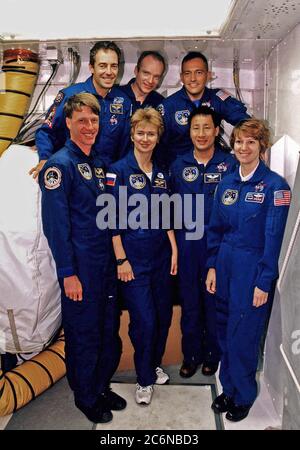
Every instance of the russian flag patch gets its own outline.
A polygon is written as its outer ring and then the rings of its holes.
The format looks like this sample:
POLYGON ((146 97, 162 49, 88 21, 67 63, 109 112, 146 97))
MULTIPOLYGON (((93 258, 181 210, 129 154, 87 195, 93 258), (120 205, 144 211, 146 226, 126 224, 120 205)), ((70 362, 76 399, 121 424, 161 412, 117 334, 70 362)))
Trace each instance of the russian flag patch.
POLYGON ((115 186, 116 179, 117 175, 113 173, 107 173, 106 176, 106 185, 109 186, 115 186))

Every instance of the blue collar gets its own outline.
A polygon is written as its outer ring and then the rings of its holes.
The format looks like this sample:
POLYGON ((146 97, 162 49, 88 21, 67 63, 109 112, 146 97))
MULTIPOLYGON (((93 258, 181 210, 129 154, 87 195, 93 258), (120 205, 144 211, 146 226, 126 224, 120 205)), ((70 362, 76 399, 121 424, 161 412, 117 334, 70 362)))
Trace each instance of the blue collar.
MULTIPOLYGON (((211 159, 208 163, 207 165, 214 163, 214 164, 223 162, 227 155, 226 153, 222 151, 218 145, 217 146, 216 144, 214 153, 211 159)), ((194 155, 194 149, 192 149, 182 157, 185 162, 195 164, 196 161, 194 155)))
POLYGON ((95 154, 95 152, 92 147, 92 149, 91 152, 89 156, 84 153, 76 143, 75 143, 70 139, 68 139, 65 144, 65 148, 66 147, 76 154, 76 155, 85 160, 90 161, 94 158, 95 154))
MULTIPOLYGON (((84 83, 88 92, 91 93, 97 97, 101 99, 103 99, 103 98, 96 90, 93 81, 93 76, 90 76, 84 83)), ((123 92, 118 88, 114 86, 108 91, 108 92, 106 96, 105 95, 105 99, 110 99, 123 94, 123 92)))
POLYGON ((87 91, 90 93, 94 94, 94 95, 102 98, 97 92, 93 83, 93 76, 90 76, 85 82, 86 88, 87 86, 87 91))
POLYGON ((121 86, 121 90, 125 92, 126 94, 131 100, 136 101, 135 95, 133 91, 131 86, 135 80, 135 78, 132 78, 128 83, 128 84, 121 86))
MULTIPOLYGON (((137 173, 142 172, 141 168, 139 166, 134 154, 134 150, 130 150, 130 151, 125 158, 126 161, 129 167, 135 171, 137 171, 137 173)), ((153 167, 153 173, 157 171, 157 166, 155 160, 156 159, 152 159, 153 167)))
MULTIPOLYGON (((199 105, 200 107, 203 102, 206 102, 210 100, 210 92, 208 88, 206 86, 205 88, 202 96, 199 100, 199 105)), ((190 98, 184 86, 183 86, 181 90, 179 91, 182 97, 190 102, 194 104, 194 103, 190 98)))

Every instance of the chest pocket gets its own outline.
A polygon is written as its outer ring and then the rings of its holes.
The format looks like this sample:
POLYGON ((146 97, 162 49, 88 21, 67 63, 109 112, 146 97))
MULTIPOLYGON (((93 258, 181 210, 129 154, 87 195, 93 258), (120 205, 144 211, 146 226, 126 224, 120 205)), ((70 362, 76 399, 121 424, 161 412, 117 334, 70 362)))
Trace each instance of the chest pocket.
POLYGON ((245 197, 241 199, 240 206, 243 209, 239 212, 242 215, 240 224, 243 237, 246 244, 253 248, 262 248, 264 245, 265 234, 266 218, 267 207, 266 206, 266 200, 265 196, 253 196, 252 193, 247 193, 245 197))
POLYGON ((253 192, 247 192, 244 198, 243 209, 244 207, 244 219, 246 222, 255 220, 263 215, 265 210, 265 204, 266 198, 265 193, 253 192))

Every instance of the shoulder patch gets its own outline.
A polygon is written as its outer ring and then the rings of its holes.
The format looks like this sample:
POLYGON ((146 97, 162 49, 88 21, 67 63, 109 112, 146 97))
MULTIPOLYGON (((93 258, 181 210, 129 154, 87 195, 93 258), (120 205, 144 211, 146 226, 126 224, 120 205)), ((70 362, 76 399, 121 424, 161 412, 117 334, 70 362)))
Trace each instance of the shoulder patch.
POLYGON ((291 197, 291 192, 288 190, 279 190, 274 192, 274 206, 286 206, 290 205, 291 197))
POLYGON ((117 175, 114 173, 107 173, 106 176, 106 185, 111 186, 115 186, 117 175))
POLYGON ((156 109, 157 109, 157 111, 162 115, 160 116, 164 116, 165 113, 164 106, 163 104, 159 104, 156 109))
POLYGON ((49 111, 44 123, 48 125, 51 129, 52 128, 53 122, 55 115, 57 107, 54 104, 49 111))
POLYGON ((56 167, 49 167, 45 172, 44 176, 44 180, 45 188, 52 190, 57 188, 60 186, 62 177, 61 171, 56 167))
POLYGON ((218 96, 221 100, 225 101, 227 98, 231 97, 231 94, 224 90, 220 89, 220 90, 216 92, 216 96, 218 96))
POLYGON ((56 96, 55 100, 54 101, 54 102, 56 105, 60 104, 63 100, 65 96, 65 95, 61 90, 56 96))

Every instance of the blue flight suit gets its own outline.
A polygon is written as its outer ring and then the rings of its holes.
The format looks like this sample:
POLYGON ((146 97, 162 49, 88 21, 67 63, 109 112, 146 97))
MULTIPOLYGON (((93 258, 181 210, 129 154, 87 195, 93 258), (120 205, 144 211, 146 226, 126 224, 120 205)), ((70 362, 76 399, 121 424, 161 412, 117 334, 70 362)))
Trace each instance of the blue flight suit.
POLYGON ((244 104, 239 101, 226 92, 220 89, 211 89, 206 87, 200 100, 192 102, 183 86, 181 89, 168 97, 157 107, 163 117, 165 130, 161 140, 161 145, 159 148, 159 159, 164 163, 168 165, 175 160, 177 156, 189 152, 193 145, 191 140, 189 131, 188 118, 190 114, 196 107, 207 106, 216 111, 222 119, 233 125, 237 124, 241 120, 251 117, 246 112, 246 108, 244 104))
POLYGON ((206 166, 198 163, 194 157, 193 149, 187 153, 178 157, 171 166, 171 188, 173 193, 179 193, 183 199, 185 194, 193 194, 193 221, 196 221, 196 194, 204 194, 204 236, 197 240, 186 240, 186 232, 192 231, 185 228, 176 231, 176 239, 178 247, 179 262, 178 269, 179 290, 182 310, 181 320, 182 340, 182 348, 184 359, 187 363, 193 362, 197 364, 206 363, 217 363, 221 357, 216 332, 216 314, 214 297, 207 292, 205 284, 207 273, 206 265, 207 253, 206 233, 212 208, 214 195, 216 187, 223 178, 233 171, 236 161, 231 154, 226 153, 216 147, 214 155, 206 166))
POLYGON ((91 75, 86 81, 72 85, 60 91, 57 95, 52 105, 48 111, 43 125, 37 130, 35 138, 40 160, 48 159, 53 153, 62 148, 69 136, 69 131, 66 125, 63 107, 68 98, 76 94, 84 92, 94 94, 100 105, 100 129, 94 147, 99 153, 106 167, 111 163, 127 153, 130 142, 130 116, 131 102, 118 87, 113 87, 104 98, 99 95, 96 90, 93 83, 93 78, 91 75))
POLYGON ((142 104, 140 101, 136 100, 135 95, 132 89, 131 85, 135 82, 135 78, 132 78, 126 85, 120 86, 119 87, 120 90, 125 93, 130 100, 131 102, 131 116, 137 109, 142 108, 151 107, 155 108, 160 104, 161 104, 164 99, 164 98, 161 94, 154 90, 149 93, 142 104))
MULTIPOLYGON (((126 157, 111 166, 107 175, 107 190, 113 194, 119 208, 119 187, 126 186, 128 190, 128 201, 135 194, 143 194, 148 203, 138 217, 142 223, 144 219, 147 224, 136 229, 120 229, 119 218, 117 213, 117 227, 112 234, 121 236, 123 246, 127 257, 132 267, 135 279, 129 282, 121 282, 121 291, 130 316, 129 335, 135 351, 134 358, 137 377, 137 381, 142 387, 154 384, 156 380, 155 368, 160 365, 164 352, 172 315, 172 302, 170 293, 171 281, 170 271, 171 267, 171 247, 167 233, 167 230, 163 230, 159 220, 156 228, 151 229, 151 194, 169 194, 169 180, 168 173, 161 171, 154 162, 151 183, 147 176, 139 167, 132 150, 126 157)), ((128 206, 127 219, 136 207, 128 206)), ((124 206, 124 199, 121 204, 124 206)))
POLYGON ((108 230, 100 230, 95 223, 97 214, 96 199, 105 191, 105 176, 102 163, 93 149, 90 156, 85 155, 75 143, 69 139, 62 149, 49 158, 38 178, 42 192, 42 210, 43 228, 56 263, 57 273, 61 289, 62 305, 62 319, 66 340, 66 357, 67 375, 70 386, 74 392, 75 400, 86 407, 93 407, 97 397, 108 388, 110 380, 118 365, 121 353, 121 343, 118 335, 119 325, 119 314, 116 295, 116 274, 113 268, 111 237, 108 230), (83 287, 83 301, 74 301, 66 297, 63 283, 65 277, 77 275, 83 287))
POLYGON ((257 395, 257 387, 255 376, 257 367, 260 341, 271 306, 271 299, 261 307, 253 307, 253 295, 255 286, 269 294, 278 275, 278 260, 290 202, 290 193, 289 186, 283 178, 271 170, 261 161, 250 181, 241 181, 238 168, 221 182, 218 187, 208 231, 208 255, 207 268, 216 268, 217 292, 217 320, 219 342, 222 350, 220 377, 224 394, 233 398, 236 405, 252 405, 257 395))

